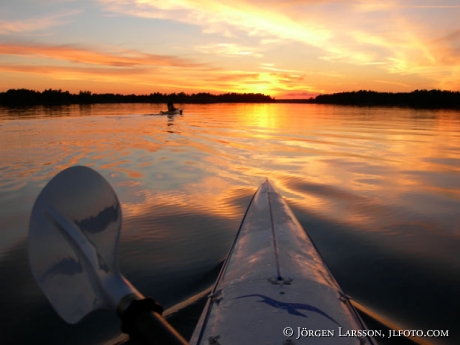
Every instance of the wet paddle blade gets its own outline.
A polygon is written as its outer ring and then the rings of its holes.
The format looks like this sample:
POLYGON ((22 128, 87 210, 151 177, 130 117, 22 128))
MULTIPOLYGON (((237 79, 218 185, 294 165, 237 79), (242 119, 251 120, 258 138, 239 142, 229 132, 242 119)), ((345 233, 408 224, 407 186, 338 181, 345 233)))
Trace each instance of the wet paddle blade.
POLYGON ((116 309, 119 299, 133 291, 131 287, 119 273, 116 260, 117 246, 121 224, 121 208, 116 195, 109 183, 98 173, 88 167, 76 166, 62 171, 47 184, 35 202, 30 219, 28 243, 29 261, 32 272, 40 287, 58 314, 68 323, 75 323, 93 310, 102 309, 116 309))

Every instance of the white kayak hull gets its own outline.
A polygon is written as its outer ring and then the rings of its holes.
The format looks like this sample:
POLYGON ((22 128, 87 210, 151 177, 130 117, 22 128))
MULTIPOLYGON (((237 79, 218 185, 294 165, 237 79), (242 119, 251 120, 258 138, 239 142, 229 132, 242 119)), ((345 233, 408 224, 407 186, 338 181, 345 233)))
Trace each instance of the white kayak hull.
POLYGON ((160 114, 163 115, 182 115, 183 111, 182 109, 177 109, 173 111, 160 111, 160 114))
POLYGON ((215 344, 227 345, 246 344, 375 344, 374 338, 363 336, 364 324, 338 285, 316 248, 287 205, 267 179, 260 187, 252 199, 231 249, 191 339, 190 344, 194 345, 215 344))

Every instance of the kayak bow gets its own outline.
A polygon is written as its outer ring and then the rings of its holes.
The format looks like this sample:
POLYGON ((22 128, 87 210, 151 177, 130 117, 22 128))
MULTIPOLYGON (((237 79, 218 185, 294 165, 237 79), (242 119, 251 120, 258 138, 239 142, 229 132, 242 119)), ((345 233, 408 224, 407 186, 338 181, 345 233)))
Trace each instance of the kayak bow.
POLYGON ((267 178, 262 184, 254 196, 247 210, 230 251, 190 342, 194 345, 212 344, 213 339, 218 344, 291 344, 297 339, 308 337, 308 344, 375 344, 374 340, 367 336, 362 336, 366 327, 337 283, 310 239, 278 192, 267 178), (328 336, 328 341, 320 338, 328 336))

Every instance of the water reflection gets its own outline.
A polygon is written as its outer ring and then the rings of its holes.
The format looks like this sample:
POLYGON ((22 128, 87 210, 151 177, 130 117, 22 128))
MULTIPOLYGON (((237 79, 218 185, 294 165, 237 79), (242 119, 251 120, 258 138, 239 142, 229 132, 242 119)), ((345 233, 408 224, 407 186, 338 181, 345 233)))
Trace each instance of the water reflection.
MULTIPOLYGON (((93 167, 109 180, 121 200, 124 218, 119 260, 122 271, 147 295, 152 295, 170 305, 188 296, 190 287, 217 266, 226 254, 250 198, 265 176, 270 177, 314 240, 345 291, 365 303, 413 328, 455 329, 456 312, 453 306, 459 305, 460 247, 460 113, 455 111, 419 110, 387 108, 345 107, 290 104, 240 104, 188 105, 184 116, 143 116, 158 113, 162 106, 158 104, 111 105, 70 106, 61 108, 62 114, 40 107, 18 110, 0 108, 0 215, 3 226, 0 235, 0 272, 3 277, 19 270, 27 272, 23 247, 32 203, 45 183, 59 171, 71 165, 81 164, 93 167)), ((26 275, 1 283, 1 291, 6 291, 17 300, 29 301, 22 307, 45 327, 34 326, 34 336, 45 340, 46 332, 58 327, 63 342, 68 334, 76 337, 75 343, 87 343, 88 333, 96 339, 102 328, 94 329, 90 322, 71 330, 54 318, 30 278, 26 275)), ((25 326, 12 317, 1 319, 2 328, 20 331, 25 326)), ((434 341, 440 344, 460 344, 457 336, 434 341)), ((14 314, 13 305, 4 301, 0 308, 14 314)), ((29 337, 22 344, 35 341, 29 337)), ((109 333, 119 328, 116 323, 109 333)))

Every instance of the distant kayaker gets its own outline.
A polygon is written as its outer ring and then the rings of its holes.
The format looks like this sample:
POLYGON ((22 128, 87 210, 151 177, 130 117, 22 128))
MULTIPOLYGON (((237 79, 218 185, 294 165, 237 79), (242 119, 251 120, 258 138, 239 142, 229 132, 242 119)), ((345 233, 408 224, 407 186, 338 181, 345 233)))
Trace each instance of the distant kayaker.
POLYGON ((174 107, 174 106, 172 102, 168 102, 170 103, 167 103, 168 111, 171 112, 178 110, 174 107))

